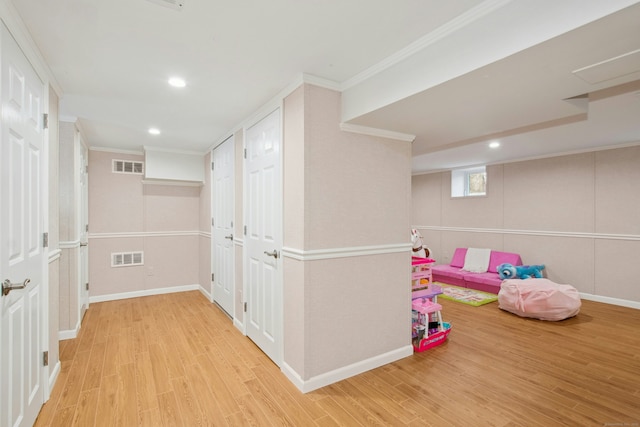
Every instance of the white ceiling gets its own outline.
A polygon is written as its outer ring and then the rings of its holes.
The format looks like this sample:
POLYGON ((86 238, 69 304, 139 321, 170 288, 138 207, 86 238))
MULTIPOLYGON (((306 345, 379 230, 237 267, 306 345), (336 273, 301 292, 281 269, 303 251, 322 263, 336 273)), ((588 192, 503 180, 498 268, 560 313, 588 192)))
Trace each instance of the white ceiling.
POLYGON ((187 0, 179 11, 144 0, 12 0, 61 89, 61 114, 77 118, 91 147, 141 151, 143 146, 205 152, 302 74, 314 76, 343 92, 343 118, 345 123, 415 135, 413 169, 415 173, 588 150, 600 147, 640 143, 640 54, 632 53, 640 49, 640 2, 631 0, 460 0, 444 2, 440 0, 303 0, 243 0, 239 1, 187 0), (188 86, 182 90, 167 86, 167 79, 175 74, 185 78, 188 86), (563 100, 592 93, 590 102, 568 102, 563 100), (499 139, 503 146, 496 150, 486 148, 489 139, 499 139), (623 56, 578 74, 573 71, 623 56), (148 135, 148 127, 159 127, 161 136, 148 135))

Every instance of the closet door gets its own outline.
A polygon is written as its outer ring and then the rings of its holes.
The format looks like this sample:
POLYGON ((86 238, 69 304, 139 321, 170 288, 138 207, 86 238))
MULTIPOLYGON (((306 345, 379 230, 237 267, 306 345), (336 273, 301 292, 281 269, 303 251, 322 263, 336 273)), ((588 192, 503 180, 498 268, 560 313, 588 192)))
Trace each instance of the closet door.
POLYGON ((235 291, 234 278, 235 267, 233 225, 234 211, 234 144, 233 137, 230 137, 213 150, 213 240, 213 295, 213 299, 229 316, 234 317, 234 295, 235 291))
POLYGON ((281 129, 280 110, 277 109, 245 131, 246 154, 244 175, 245 189, 245 215, 246 235, 244 241, 245 288, 247 307, 245 322, 248 335, 276 364, 280 365, 282 356, 282 308, 283 304, 282 279, 282 261, 280 257, 282 246, 282 188, 281 165, 281 129))

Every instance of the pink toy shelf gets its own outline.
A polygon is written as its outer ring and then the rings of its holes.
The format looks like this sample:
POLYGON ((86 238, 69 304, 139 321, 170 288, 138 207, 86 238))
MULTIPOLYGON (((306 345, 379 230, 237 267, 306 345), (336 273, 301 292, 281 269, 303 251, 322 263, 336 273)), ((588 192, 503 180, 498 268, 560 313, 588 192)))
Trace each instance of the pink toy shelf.
POLYGON ((422 289, 426 287, 432 283, 432 273, 431 268, 435 261, 434 259, 426 258, 412 257, 412 275, 411 284, 412 290, 422 289))
POLYGON ((412 343, 416 352, 421 352, 442 344, 446 340, 451 329, 450 323, 443 322, 441 313, 442 307, 437 301, 437 296, 443 293, 440 286, 432 283, 431 267, 435 261, 431 259, 412 257, 412 343))

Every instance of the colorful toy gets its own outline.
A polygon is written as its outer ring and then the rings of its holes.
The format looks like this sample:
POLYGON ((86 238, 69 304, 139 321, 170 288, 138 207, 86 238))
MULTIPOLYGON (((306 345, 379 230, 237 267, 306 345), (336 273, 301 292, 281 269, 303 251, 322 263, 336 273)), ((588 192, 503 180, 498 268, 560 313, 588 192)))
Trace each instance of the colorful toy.
POLYGON ((411 236, 412 248, 413 256, 423 258, 429 258, 432 253, 429 248, 424 245, 423 238, 419 231, 416 229, 411 229, 411 236))
POLYGON ((546 269, 544 265, 530 265, 514 266, 508 263, 504 263, 497 266, 497 270, 500 278, 504 280, 507 279, 526 279, 534 277, 537 278, 543 278, 542 270, 546 269))

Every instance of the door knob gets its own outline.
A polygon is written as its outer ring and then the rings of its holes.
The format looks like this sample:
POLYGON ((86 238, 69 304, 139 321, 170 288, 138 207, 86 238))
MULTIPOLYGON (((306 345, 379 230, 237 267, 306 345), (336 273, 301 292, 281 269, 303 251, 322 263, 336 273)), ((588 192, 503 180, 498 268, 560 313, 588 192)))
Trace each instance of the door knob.
POLYGON ((271 251, 273 252, 264 251, 264 254, 268 256, 271 256, 277 259, 279 256, 278 252, 275 250, 271 251))
POLYGON ((27 278, 22 284, 11 283, 9 279, 6 279, 1 285, 2 291, 2 295, 4 296, 9 294, 11 290, 24 289, 30 283, 30 279, 27 278))
POLYGON ((226 239, 232 240, 233 242, 233 234, 230 234, 230 235, 223 237, 226 239))

